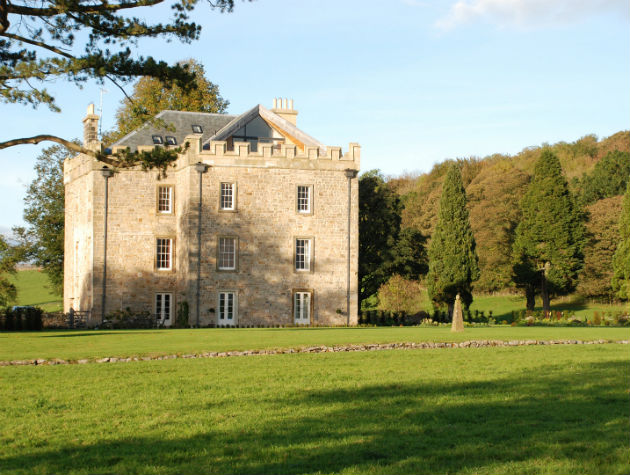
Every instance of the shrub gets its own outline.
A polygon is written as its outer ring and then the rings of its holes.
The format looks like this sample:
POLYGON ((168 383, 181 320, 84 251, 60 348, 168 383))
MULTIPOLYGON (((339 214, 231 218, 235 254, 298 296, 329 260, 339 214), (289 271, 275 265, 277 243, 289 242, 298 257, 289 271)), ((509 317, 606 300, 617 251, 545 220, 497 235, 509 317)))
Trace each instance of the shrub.
POLYGON ((187 301, 183 301, 179 303, 178 308, 176 313, 175 328, 185 328, 189 326, 189 305, 187 301))

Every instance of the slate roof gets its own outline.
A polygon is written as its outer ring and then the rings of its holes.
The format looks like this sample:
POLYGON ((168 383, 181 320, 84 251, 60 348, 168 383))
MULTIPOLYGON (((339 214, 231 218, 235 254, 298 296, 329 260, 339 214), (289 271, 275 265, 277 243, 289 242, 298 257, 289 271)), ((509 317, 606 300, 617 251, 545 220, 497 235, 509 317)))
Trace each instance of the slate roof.
POLYGON ((239 116, 235 116, 232 120, 210 137, 202 141, 205 147, 212 140, 216 141, 225 140, 232 135, 242 127, 257 116, 259 116, 269 124, 280 130, 290 136, 294 140, 306 146, 311 146, 320 147, 320 149, 325 150, 326 146, 314 138, 304 132, 287 120, 269 110, 260 104, 259 104, 239 116))
POLYGON ((128 134, 115 143, 110 147, 119 147, 117 146, 129 147, 133 152, 140 145, 153 145, 152 135, 161 135, 164 140, 166 135, 176 137, 178 145, 183 143, 185 137, 193 133, 192 125, 200 125, 203 131, 202 138, 202 142, 208 139, 238 116, 233 115, 196 112, 191 112, 164 110, 158 114, 155 118, 164 121, 169 128, 161 127, 156 127, 155 124, 146 123, 138 129, 128 134))
POLYGON ((167 123, 166 127, 160 127, 148 122, 110 146, 113 147, 129 147, 132 152, 142 145, 154 145, 152 135, 160 135, 165 142, 168 135, 176 138, 178 145, 182 144, 186 136, 193 133, 192 125, 200 125, 203 131, 202 136, 202 142, 206 148, 211 140, 226 140, 244 125, 259 115, 269 124, 291 138, 294 142, 299 143, 303 146, 318 146, 322 151, 326 149, 325 145, 302 131, 290 122, 259 104, 240 115, 235 115, 165 110, 159 113, 155 118, 167 123))

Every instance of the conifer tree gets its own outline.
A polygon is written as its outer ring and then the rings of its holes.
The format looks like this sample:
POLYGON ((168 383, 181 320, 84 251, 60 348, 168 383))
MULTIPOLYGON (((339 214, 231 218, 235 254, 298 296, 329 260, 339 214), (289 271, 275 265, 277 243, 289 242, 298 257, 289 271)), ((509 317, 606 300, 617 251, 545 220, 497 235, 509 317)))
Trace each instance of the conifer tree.
POLYGON ((427 283, 429 295, 435 304, 447 304, 450 315, 458 292, 467 308, 472 302, 472 283, 479 278, 478 258, 475 249, 476 245, 469 220, 469 213, 467 207, 467 200, 459 166, 453 162, 449 167, 443 186, 440 202, 440 207, 437 225, 431 239, 429 250, 429 271, 427 275, 427 283))
POLYGON ((580 213, 570 192, 559 161, 551 150, 545 149, 536 163, 533 178, 521 203, 522 219, 517 227, 513 251, 513 263, 514 279, 517 285, 525 289, 528 309, 533 310, 534 291, 539 288, 544 311, 550 311, 550 296, 565 294, 573 290, 577 283, 578 274, 583 264, 583 251, 585 232, 580 213))
POLYGON ((626 300, 630 300, 630 182, 629 180, 623 201, 621 215, 619 223, 620 240, 613 258, 613 272, 612 285, 619 298, 626 300))

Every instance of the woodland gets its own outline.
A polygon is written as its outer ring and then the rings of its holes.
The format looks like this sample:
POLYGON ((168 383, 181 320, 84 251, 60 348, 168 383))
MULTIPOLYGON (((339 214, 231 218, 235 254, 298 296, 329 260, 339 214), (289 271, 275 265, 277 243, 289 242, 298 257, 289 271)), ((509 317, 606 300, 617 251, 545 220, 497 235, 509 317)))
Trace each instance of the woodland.
MULTIPOLYGON (((450 167, 455 163, 460 170, 466 196, 470 224, 476 244, 479 272, 478 278, 471 283, 474 294, 487 293, 521 293, 515 273, 514 248, 518 225, 523 219, 522 203, 532 182, 536 164, 545 152, 551 152, 559 161, 568 191, 567 196, 575 210, 576 218, 584 227, 580 238, 576 277, 560 292, 551 292, 551 298, 571 292, 591 300, 610 303, 624 297, 613 285, 613 257, 622 237, 619 230, 623 197, 630 174, 630 132, 622 131, 600 140, 595 135, 587 135, 573 142, 561 142, 526 148, 514 156, 497 154, 482 158, 472 157, 445 161, 437 164, 427 173, 405 173, 400 176, 382 176, 382 186, 391 190, 399 200, 400 231, 412 230, 422 236, 429 247, 437 225, 444 180, 450 167)), ((423 287, 425 276, 407 278, 406 285, 423 287)), ((392 289, 388 288, 387 278, 382 278, 378 295, 391 295, 392 289)), ((392 284, 399 288, 405 283, 404 274, 402 279, 398 275, 392 284)), ((376 298, 364 302, 364 308, 375 307, 376 298)), ((543 211, 542 220, 548 219, 552 227, 551 217, 546 218, 543 211)))

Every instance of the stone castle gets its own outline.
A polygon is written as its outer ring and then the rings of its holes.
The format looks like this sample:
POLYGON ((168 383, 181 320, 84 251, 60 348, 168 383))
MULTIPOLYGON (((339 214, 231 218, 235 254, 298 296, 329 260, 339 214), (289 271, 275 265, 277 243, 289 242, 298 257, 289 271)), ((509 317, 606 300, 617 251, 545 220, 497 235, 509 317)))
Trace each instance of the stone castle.
MULTIPOLYGON (((276 99, 271 110, 259 105, 240 115, 166 111, 111 146, 114 153, 120 148, 142 151, 158 147, 175 148, 187 144, 165 178, 156 171, 137 168, 111 169, 87 155, 81 154, 64 163, 65 213, 64 311, 90 311, 89 325, 96 326, 113 311, 128 309, 151 312, 162 326, 170 326, 187 314, 187 326, 309 325, 357 324, 358 246, 358 184, 356 177, 360 162, 360 146, 351 142, 347 151, 321 143, 297 128, 293 100, 276 99)), ((97 132, 99 118, 91 105, 84 120, 84 148, 101 150, 97 132)))

